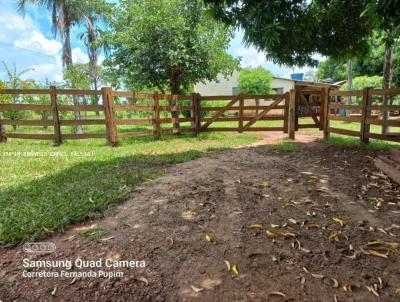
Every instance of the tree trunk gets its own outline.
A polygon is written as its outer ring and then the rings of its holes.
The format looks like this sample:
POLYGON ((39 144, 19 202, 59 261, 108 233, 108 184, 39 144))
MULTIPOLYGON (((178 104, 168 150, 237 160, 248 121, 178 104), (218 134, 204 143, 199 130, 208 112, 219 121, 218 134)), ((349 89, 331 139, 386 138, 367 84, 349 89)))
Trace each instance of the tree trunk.
MULTIPOLYGON (((62 57, 63 61, 63 65, 67 68, 73 64, 72 58, 72 54, 70 36, 70 27, 69 23, 65 23, 65 30, 63 34, 62 33, 63 45, 63 53, 62 57)), ((77 125, 76 128, 76 134, 83 134, 83 130, 81 125, 77 125)), ((79 105, 79 99, 78 97, 74 95, 73 98, 73 102, 75 106, 79 105)), ((79 111, 74 111, 75 120, 80 120, 81 116, 79 111)))
MULTIPOLYGON (((353 66, 352 61, 350 58, 348 61, 348 90, 351 91, 353 90, 353 66)), ((347 100, 347 103, 350 104, 352 103, 352 98, 350 95, 347 100)), ((345 113, 346 116, 349 116, 350 114, 350 110, 346 110, 345 113)))
MULTIPOLYGON (((383 88, 386 89, 390 88, 392 80, 392 74, 393 52, 393 45, 394 41, 393 39, 392 32, 388 31, 387 34, 385 45, 385 55, 384 59, 383 76, 383 88)), ((388 100, 391 98, 388 96, 383 96, 383 106, 388 105, 388 100)), ((383 120, 388 120, 389 116, 389 111, 384 111, 383 114, 383 120)), ((390 127, 386 126, 382 126, 382 134, 384 134, 388 132, 390 127)))
MULTIPOLYGON (((171 94, 175 95, 179 93, 178 80, 177 72, 176 67, 173 67, 171 72, 170 87, 171 94)), ((171 111, 171 117, 174 119, 173 124, 173 129, 174 133, 180 133, 180 125, 178 120, 179 116, 179 111, 171 111)), ((176 106, 176 99, 172 98, 169 101, 169 105, 172 106, 176 106)))

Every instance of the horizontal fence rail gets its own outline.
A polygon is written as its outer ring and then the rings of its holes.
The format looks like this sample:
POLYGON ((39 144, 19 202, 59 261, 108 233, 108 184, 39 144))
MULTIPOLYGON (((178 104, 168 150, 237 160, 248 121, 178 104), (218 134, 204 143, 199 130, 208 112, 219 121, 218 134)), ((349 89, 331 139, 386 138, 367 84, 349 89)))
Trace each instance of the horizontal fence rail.
POLYGON ((375 125, 385 127, 400 127, 400 116, 396 118, 392 118, 385 112, 391 112, 400 111, 400 105, 389 105, 389 98, 392 97, 400 96, 400 89, 378 89, 364 88, 363 90, 347 91, 329 91, 329 97, 332 101, 327 103, 327 110, 328 114, 325 117, 325 121, 324 138, 330 137, 330 133, 334 133, 348 136, 359 137, 362 142, 368 143, 370 139, 375 139, 387 141, 400 142, 400 129, 396 132, 374 133, 371 130, 371 125, 375 125), (356 123, 360 125, 359 130, 344 129, 330 126, 330 121, 340 121, 352 123, 356 123), (358 98, 360 104, 346 104, 338 103, 338 97, 343 97, 349 99, 358 98), (382 104, 374 104, 373 97, 382 97, 382 104), (342 112, 349 111, 353 114, 340 114, 340 109, 342 112))

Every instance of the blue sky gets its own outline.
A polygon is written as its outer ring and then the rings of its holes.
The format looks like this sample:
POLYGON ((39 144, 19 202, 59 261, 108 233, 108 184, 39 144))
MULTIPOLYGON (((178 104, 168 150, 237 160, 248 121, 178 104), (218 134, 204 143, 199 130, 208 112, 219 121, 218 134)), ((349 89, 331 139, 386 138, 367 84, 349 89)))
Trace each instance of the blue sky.
MULTIPOLYGON (((51 29, 51 21, 49 11, 44 8, 37 8, 29 5, 25 15, 17 11, 16 0, 1 0, 2 4, 0 11, 0 61, 4 61, 8 66, 12 66, 15 61, 18 71, 29 69, 24 75, 25 78, 32 78, 39 80, 62 81, 61 49, 61 44, 58 37, 54 38, 51 29)), ((292 68, 279 66, 266 60, 265 54, 257 52, 254 47, 245 47, 242 42, 242 34, 239 30, 235 36, 228 51, 231 55, 242 58, 242 66, 263 66, 267 68, 276 76, 288 77, 293 72, 292 68)), ((71 33, 73 59, 74 63, 86 63, 88 59, 82 43, 78 38, 78 28, 74 28, 71 33)), ((0 78, 4 79, 6 76, 2 63, 0 66, 0 78)), ((303 72, 309 69, 307 67, 302 69, 295 69, 295 72, 303 72)))

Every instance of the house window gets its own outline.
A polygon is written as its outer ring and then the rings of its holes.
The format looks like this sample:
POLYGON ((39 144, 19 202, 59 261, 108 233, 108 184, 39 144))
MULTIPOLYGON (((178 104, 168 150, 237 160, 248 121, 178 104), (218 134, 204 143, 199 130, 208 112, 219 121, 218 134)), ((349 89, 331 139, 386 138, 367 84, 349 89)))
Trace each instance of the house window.
POLYGON ((232 87, 232 95, 238 95, 239 93, 239 87, 232 87))
POLYGON ((284 88, 282 87, 278 87, 280 88, 273 88, 274 91, 278 94, 283 94, 284 92, 284 88))

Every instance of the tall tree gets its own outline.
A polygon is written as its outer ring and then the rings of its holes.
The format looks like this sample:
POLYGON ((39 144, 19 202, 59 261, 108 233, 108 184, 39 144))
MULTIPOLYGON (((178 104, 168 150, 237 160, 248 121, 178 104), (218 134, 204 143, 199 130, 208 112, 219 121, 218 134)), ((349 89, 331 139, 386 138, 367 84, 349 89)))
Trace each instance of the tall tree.
MULTIPOLYGON (((400 17, 399 8, 400 2, 397 0, 370 0, 364 13, 368 16, 371 23, 377 28, 384 32, 384 38, 385 50, 383 72, 383 88, 390 88, 391 86, 393 74, 393 48, 395 43, 395 39, 400 37, 400 17)), ((387 106, 389 98, 385 96, 383 99, 383 104, 387 106)), ((382 133, 386 133, 388 130, 388 126, 382 126, 382 133)), ((384 120, 388 119, 389 115, 388 110, 384 114, 384 120)))
MULTIPOLYGON (((111 13, 109 22, 111 31, 104 39, 110 43, 110 58, 106 60, 107 67, 118 75, 129 87, 142 87, 149 88, 154 87, 162 93, 170 92, 176 94, 186 91, 194 84, 200 81, 215 80, 220 72, 227 76, 238 67, 238 61, 226 53, 232 34, 225 25, 220 24, 208 16, 206 8, 201 0, 151 0, 135 1, 121 0, 111 13)), ((178 118, 179 112, 172 112, 172 117, 178 118)), ((174 123, 174 129, 178 128, 179 123, 174 123)), ((174 100, 170 102, 171 106, 175 104, 174 100)))
POLYGON ((365 8, 364 0, 355 1, 351 0, 283 0, 279 1, 261 0, 257 1, 251 0, 203 0, 209 3, 213 10, 215 17, 229 24, 244 29, 244 42, 254 45, 258 50, 267 52, 269 58, 278 63, 291 66, 298 65, 317 65, 318 61, 312 57, 316 53, 328 56, 347 58, 363 53, 366 48, 365 36, 369 35, 370 29, 367 18, 359 17, 365 8))
MULTIPOLYGON (((73 64, 70 33, 73 26, 79 22, 83 18, 82 1, 76 0, 18 0, 18 8, 23 12, 25 12, 27 6, 30 4, 48 8, 51 11, 53 35, 56 37, 59 33, 62 43, 62 59, 63 67, 67 68, 73 64)), ((78 125, 76 129, 78 134, 83 133, 82 127, 78 125)), ((73 96, 74 105, 78 105, 79 101, 77 97, 73 96)), ((75 112, 75 119, 80 120, 80 112, 75 112)))

